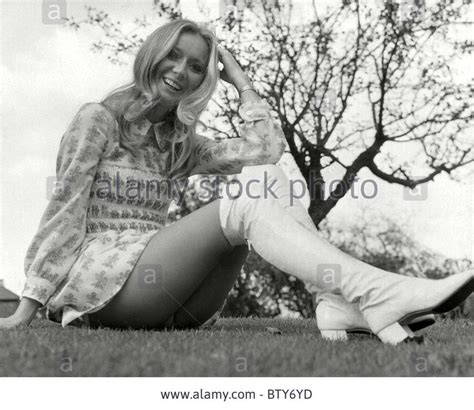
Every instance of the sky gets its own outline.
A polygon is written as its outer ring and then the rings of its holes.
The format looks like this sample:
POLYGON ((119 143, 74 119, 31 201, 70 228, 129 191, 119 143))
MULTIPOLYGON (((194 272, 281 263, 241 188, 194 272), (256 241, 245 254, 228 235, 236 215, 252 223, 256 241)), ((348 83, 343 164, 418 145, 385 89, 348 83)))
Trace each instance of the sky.
MULTIPOLYGON (((1 199, 1 265, 0 276, 12 290, 19 292, 24 281, 23 259, 46 206, 46 177, 54 175, 56 157, 60 139, 75 113, 83 103, 101 100, 110 90, 130 80, 131 67, 111 65, 103 54, 94 54, 90 49, 91 42, 98 39, 98 32, 91 29, 74 31, 60 24, 43 24, 42 14, 43 1, 1 1, 2 35, 0 42, 2 99, 1 104, 1 199)), ((361 207, 367 207, 409 223, 416 239, 424 245, 449 257, 473 257, 473 209, 474 191, 473 182, 460 184, 441 176, 427 186, 427 200, 413 201, 404 200, 403 187, 388 184, 367 173, 362 173, 360 182, 355 185, 354 194, 343 198, 331 214, 331 218, 349 224, 357 218, 361 207), (378 192, 374 198, 362 198, 362 188, 366 189, 366 196, 372 196, 373 181, 377 182, 378 192)), ((67 16, 84 17, 84 5, 88 4, 107 11, 111 15, 132 26, 133 18, 150 12, 152 1, 102 1, 66 1, 67 16)), ((281 163, 290 177, 298 177, 291 158, 284 158, 281 163)), ((196 9, 193 1, 183 1, 186 17, 196 17, 196 9)), ((217 16, 218 12, 217 1, 211 4, 211 11, 217 16)), ((338 178, 341 170, 331 169, 331 178, 338 178)), ((305 3, 299 0, 299 8, 304 11, 305 3)))

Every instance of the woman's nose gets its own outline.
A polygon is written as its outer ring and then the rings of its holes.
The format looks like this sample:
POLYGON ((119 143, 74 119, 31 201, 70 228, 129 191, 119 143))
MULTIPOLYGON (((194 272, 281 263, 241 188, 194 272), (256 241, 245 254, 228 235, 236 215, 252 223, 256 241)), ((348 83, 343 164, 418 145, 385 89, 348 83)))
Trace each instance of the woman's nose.
POLYGON ((176 62, 173 67, 173 72, 180 78, 184 77, 185 73, 185 63, 184 59, 181 60, 176 62))

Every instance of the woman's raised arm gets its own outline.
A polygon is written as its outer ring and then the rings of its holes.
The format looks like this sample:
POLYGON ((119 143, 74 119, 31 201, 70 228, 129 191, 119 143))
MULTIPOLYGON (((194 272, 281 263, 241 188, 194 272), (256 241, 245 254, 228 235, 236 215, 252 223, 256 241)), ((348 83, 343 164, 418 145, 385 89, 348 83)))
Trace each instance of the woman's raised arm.
POLYGON ((199 174, 239 174, 244 166, 251 165, 273 164, 279 161, 285 150, 286 144, 285 137, 280 125, 272 118, 270 107, 267 102, 261 99, 253 89, 250 81, 233 57, 229 51, 219 48, 219 60, 225 65, 221 75, 221 79, 234 85, 239 92, 241 100, 239 114, 245 123, 238 129, 239 137, 230 139, 217 141, 198 135, 194 155, 196 163, 190 175, 199 174))
POLYGON ((241 172, 243 167, 249 165, 275 164, 279 161, 285 150, 286 144, 282 129, 271 116, 270 108, 264 100, 241 105, 239 112, 245 123, 238 130, 240 137, 223 140, 213 140, 197 134, 197 143, 194 153, 196 163, 190 174, 237 174, 241 172))

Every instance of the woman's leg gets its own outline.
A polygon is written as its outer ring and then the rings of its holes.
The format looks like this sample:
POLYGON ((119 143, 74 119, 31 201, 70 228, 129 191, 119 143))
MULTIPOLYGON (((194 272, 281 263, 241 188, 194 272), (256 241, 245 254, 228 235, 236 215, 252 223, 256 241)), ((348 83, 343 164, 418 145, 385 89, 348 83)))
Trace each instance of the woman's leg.
MULTIPOLYGON (((173 325, 180 328, 200 325, 215 313, 224 302, 227 295, 231 289, 249 252, 245 245, 240 245, 221 257, 218 264, 203 281, 195 292, 174 315, 173 325)), ((291 196, 290 182, 282 169, 274 165, 244 166, 238 179, 248 182, 252 180, 262 185, 266 180, 279 202, 290 214, 294 219, 311 230, 318 232, 308 213, 299 200, 291 196)))
MULTIPOLYGON (((345 330, 360 329, 370 332, 369 327, 359 308, 359 303, 347 303, 342 295, 318 289, 316 300, 318 305, 316 310, 317 324, 323 336, 333 339, 347 339, 345 330)), ((295 182, 291 182, 281 168, 275 165, 268 164, 258 166, 244 167, 238 180, 245 184, 254 184, 256 180, 271 185, 279 204, 298 222, 304 227, 314 233, 319 234, 317 229, 306 209, 292 192, 295 182)), ((415 319, 408 324, 412 331, 421 329, 434 323, 434 315, 427 315, 415 319)))
POLYGON ((249 252, 245 246, 232 247, 227 241, 221 229, 219 221, 219 208, 220 198, 186 216, 173 224, 161 230, 152 238, 143 252, 128 280, 118 294, 101 310, 90 315, 92 321, 109 327, 158 328, 172 324, 170 319, 175 313, 178 326, 194 326, 207 320, 222 305, 249 252))
POLYGON ((257 191, 250 195, 248 187, 238 179, 221 201, 220 218, 224 234, 232 245, 238 245, 249 242, 258 254, 278 268, 299 278, 314 284, 320 289, 336 293, 341 293, 348 302, 358 302, 363 313, 372 330, 385 340, 396 343, 407 335, 396 322, 408 320, 423 313, 433 312, 440 313, 451 309, 464 300, 472 291, 474 280, 472 272, 466 272, 440 281, 436 281, 406 277, 388 272, 362 262, 341 251, 323 239, 315 232, 299 224, 274 197, 266 195, 265 186, 258 193, 258 184, 253 186, 257 191))
MULTIPOLYGON (((238 274, 248 254, 247 246, 236 246, 229 255, 222 258, 219 264, 206 278, 201 285, 182 307, 175 313, 174 324, 178 327, 186 327, 201 323, 215 313, 216 309, 214 305, 212 307, 208 305, 210 300, 217 301, 214 289, 223 289, 228 286, 227 292, 221 292, 219 301, 222 305, 238 274), (225 276, 234 272, 231 281, 225 276)), ((291 194, 291 183, 282 169, 276 165, 266 164, 267 165, 245 166, 237 178, 249 188, 249 195, 256 183, 258 192, 261 186, 266 183, 274 194, 276 199, 295 220, 311 231, 317 232, 317 228, 301 202, 291 194)))
POLYGON ((271 164, 264 164, 266 165, 244 166, 241 173, 237 178, 240 182, 248 191, 246 194, 250 196, 259 196, 264 186, 267 185, 267 190, 266 195, 273 195, 278 202, 290 215, 293 218, 304 227, 309 230, 316 233, 318 232, 316 227, 307 210, 293 192, 292 183, 288 178, 285 172, 278 166, 271 164))

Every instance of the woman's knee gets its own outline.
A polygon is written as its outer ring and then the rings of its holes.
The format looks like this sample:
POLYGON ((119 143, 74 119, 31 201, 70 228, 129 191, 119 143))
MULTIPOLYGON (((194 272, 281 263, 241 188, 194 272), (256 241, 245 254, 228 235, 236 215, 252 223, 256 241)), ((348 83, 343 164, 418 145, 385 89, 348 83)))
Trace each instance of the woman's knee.
POLYGON ((281 196, 287 196, 291 188, 291 183, 283 170, 279 166, 272 164, 263 164, 265 165, 246 166, 242 168, 242 172, 233 180, 229 182, 229 194, 234 198, 242 196, 252 199, 267 198, 272 198, 277 199, 281 196))
POLYGON ((242 175, 242 179, 247 179, 251 178, 258 179, 262 181, 265 179, 275 179, 284 181, 288 181, 288 178, 286 174, 280 166, 273 164, 263 164, 259 165, 244 166, 240 175, 242 175))

